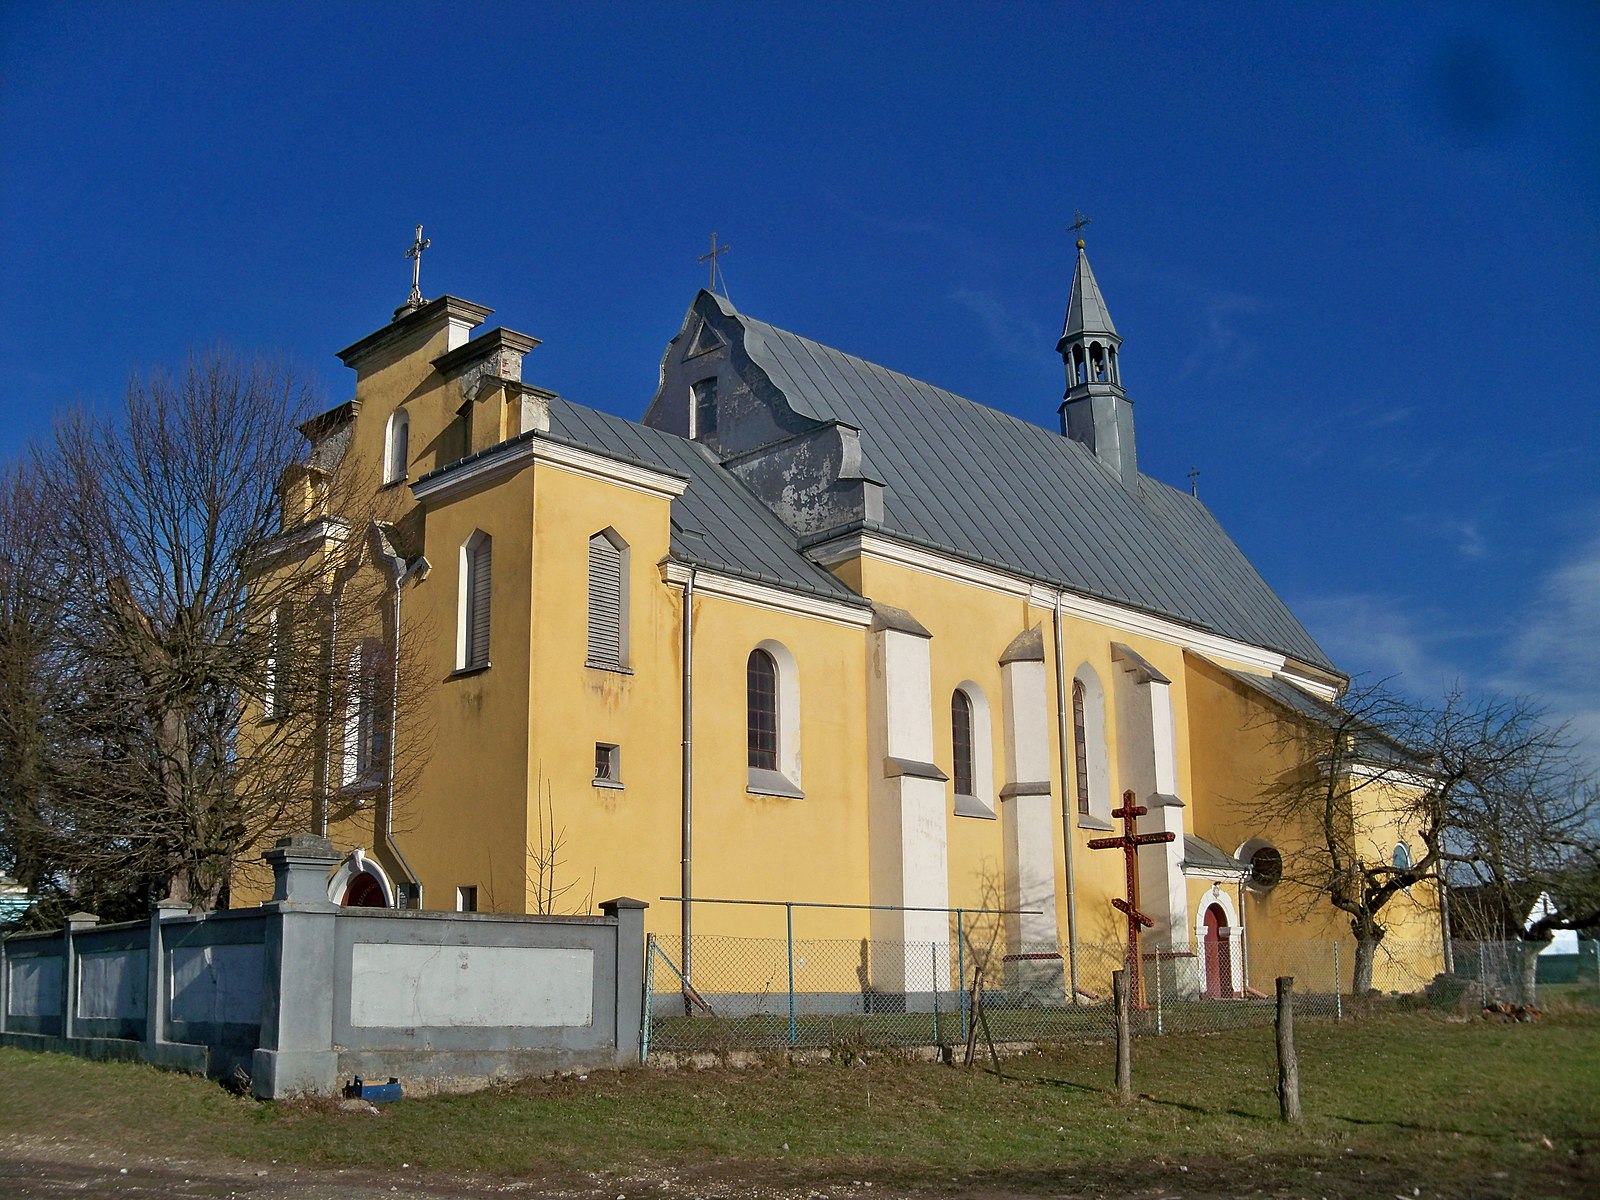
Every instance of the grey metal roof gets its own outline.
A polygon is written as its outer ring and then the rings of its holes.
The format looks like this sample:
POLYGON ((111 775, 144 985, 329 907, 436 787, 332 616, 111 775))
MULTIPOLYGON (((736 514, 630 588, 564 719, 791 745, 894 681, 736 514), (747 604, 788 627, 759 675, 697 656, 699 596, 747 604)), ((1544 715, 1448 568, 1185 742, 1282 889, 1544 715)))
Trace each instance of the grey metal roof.
POLYGON ((1234 670, 1208 659, 1225 673, 1311 721, 1334 727, 1341 727, 1356 740, 1354 748, 1359 759, 1371 763, 1414 771, 1425 766, 1424 760, 1401 745, 1386 732, 1353 717, 1337 705, 1313 696, 1287 680, 1276 676, 1259 676, 1234 670))
POLYGON ((995 563, 1089 596, 1110 600, 1279 652, 1324 669, 1336 670, 1324 652, 1230 539, 1207 508, 1189 495, 1142 474, 1134 495, 1082 445, 1049 430, 736 312, 726 301, 716 298, 725 315, 741 323, 746 351, 798 413, 819 421, 837 419, 862 430, 863 472, 885 482, 883 529, 979 562, 995 563))
POLYGON ((753 580, 829 598, 866 604, 858 595, 799 551, 794 534, 754 495, 701 446, 672 434, 637 424, 556 397, 550 401, 551 437, 614 457, 688 477, 686 493, 672 501, 671 547, 674 558, 753 580))
POLYGON ((1082 333, 1116 333, 1097 281, 1089 264, 1085 251, 1080 244, 1071 291, 1062 335, 1063 339, 1082 333))
POLYGON ((1193 835, 1185 834, 1183 839, 1184 847, 1183 868, 1201 871, 1221 871, 1231 873, 1246 873, 1250 869, 1248 865, 1208 841, 1193 835))

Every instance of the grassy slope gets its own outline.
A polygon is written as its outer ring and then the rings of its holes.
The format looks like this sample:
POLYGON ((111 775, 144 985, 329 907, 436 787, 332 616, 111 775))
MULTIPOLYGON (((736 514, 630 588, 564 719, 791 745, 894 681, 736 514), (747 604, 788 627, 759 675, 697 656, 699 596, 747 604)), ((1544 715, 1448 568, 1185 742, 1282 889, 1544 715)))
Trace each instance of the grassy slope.
POLYGON ((1425 1181, 1428 1194, 1548 1194, 1600 1187, 1600 1015, 1574 1012, 1531 1025, 1452 1023, 1430 1016, 1393 1017, 1339 1025, 1306 1023, 1299 1030, 1305 1126, 1291 1130, 1277 1122, 1271 1029, 1142 1040, 1136 1046, 1135 1081, 1145 1099, 1124 1110, 1107 1094, 1110 1048, 1103 1044, 1073 1045, 1005 1062, 1008 1078, 881 1058, 864 1067, 781 1065, 737 1071, 596 1073, 587 1080, 540 1080, 475 1095, 403 1102, 380 1118, 338 1113, 323 1105, 266 1105, 229 1096, 205 1081, 127 1066, 0 1050, 0 1131, 155 1155, 379 1168, 399 1163, 442 1171, 544 1174, 720 1162, 767 1178, 850 1176, 921 1185, 949 1181, 984 1188, 1059 1186, 1078 1172, 1127 1184, 1189 1163, 1191 1184, 1213 1176, 1219 1189, 1251 1177, 1346 1196, 1425 1181), (1321 1172, 1349 1179, 1330 1189, 1321 1172))

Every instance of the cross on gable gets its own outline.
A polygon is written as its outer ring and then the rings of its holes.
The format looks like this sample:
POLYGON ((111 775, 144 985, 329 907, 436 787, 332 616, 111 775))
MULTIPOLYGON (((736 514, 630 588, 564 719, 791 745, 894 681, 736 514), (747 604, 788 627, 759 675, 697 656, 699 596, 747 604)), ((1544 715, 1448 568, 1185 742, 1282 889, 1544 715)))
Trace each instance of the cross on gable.
POLYGON ((431 246, 431 240, 423 237, 423 226, 419 224, 416 228, 414 244, 405 252, 405 257, 413 261, 413 276, 411 290, 406 303, 406 307, 415 308, 421 307, 424 302, 420 289, 420 263, 422 253, 431 246))
POLYGON ((725 244, 719 246, 717 233, 713 231, 710 236, 710 249, 708 253, 699 257, 697 261, 703 263, 709 263, 709 284, 708 289, 714 293, 716 289, 716 283, 719 272, 717 260, 720 256, 731 251, 731 247, 725 244))

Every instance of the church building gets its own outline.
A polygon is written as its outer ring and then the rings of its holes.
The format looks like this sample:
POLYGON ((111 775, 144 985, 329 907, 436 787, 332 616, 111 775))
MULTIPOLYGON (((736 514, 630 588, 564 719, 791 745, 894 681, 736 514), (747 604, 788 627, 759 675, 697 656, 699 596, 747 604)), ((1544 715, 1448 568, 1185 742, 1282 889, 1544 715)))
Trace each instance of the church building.
MULTIPOLYGON (((330 584, 328 732, 310 775, 312 824, 348 853, 328 888, 339 903, 501 912, 581 912, 599 896, 648 900, 647 929, 663 938, 783 936, 784 908, 712 901, 803 901, 801 936, 863 941, 862 986, 892 992, 928 987, 927 947, 951 942, 953 909, 991 920, 1011 976, 1027 968, 1092 996, 1108 985, 1086 951, 1126 939, 1124 855, 1088 846, 1114 832, 1125 791, 1148 810, 1140 832, 1173 835, 1137 851, 1136 905, 1152 922, 1145 945, 1194 959, 1205 995, 1240 996, 1251 976, 1250 940, 1350 938, 1347 920, 1328 906, 1288 905, 1279 885, 1288 832, 1264 827, 1250 799, 1285 769, 1269 726, 1335 699, 1349 682, 1197 498, 1139 471, 1131 384, 1137 377, 1080 240, 1060 340, 1064 394, 1039 398, 1037 422, 1018 418, 749 316, 712 291, 699 291, 665 350, 657 390, 637 423, 585 407, 524 380, 536 338, 485 324, 491 310, 453 296, 413 300, 339 356, 354 375, 353 397, 307 424, 308 463, 285 481, 284 540, 311 554, 356 547, 330 584), (331 510, 330 496, 370 498, 373 517, 331 510)), ((1405 938, 1439 945, 1437 901, 1421 884, 1404 899, 1405 938)), ((1378 814, 1364 835, 1385 860, 1408 834, 1378 814)))

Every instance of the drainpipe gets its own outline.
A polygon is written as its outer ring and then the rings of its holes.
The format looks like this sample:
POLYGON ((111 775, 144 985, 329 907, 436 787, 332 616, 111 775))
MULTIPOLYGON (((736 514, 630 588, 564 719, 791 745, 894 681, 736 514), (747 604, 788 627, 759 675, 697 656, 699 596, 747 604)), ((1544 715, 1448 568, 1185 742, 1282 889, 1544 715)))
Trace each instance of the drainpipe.
POLYGON ((1056 693, 1058 720, 1058 751, 1061 794, 1067 904, 1068 947, 1071 1005, 1077 1006, 1079 991, 1079 967, 1077 953, 1077 930, 1073 844, 1068 766, 1068 696, 1064 676, 1065 660, 1062 628, 1064 595, 1058 588, 1053 609, 1053 629, 1056 665, 1056 693))
POLYGON ((382 826, 383 845, 404 872, 408 881, 415 889, 415 906, 419 911, 423 906, 423 892, 421 880, 410 865, 393 836, 393 823, 400 671, 401 625, 401 598, 404 584, 413 577, 425 577, 429 569, 428 560, 421 555, 395 578, 394 611, 394 634, 389 722, 387 779, 384 790, 384 808, 382 826))
POLYGON ((317 835, 327 837, 329 801, 332 789, 333 751, 333 725, 335 717, 336 697, 337 635, 339 604, 338 592, 329 593, 329 606, 330 616, 325 678, 327 687, 326 718, 322 727, 324 773, 316 815, 317 835))
POLYGON ((693 813, 693 623, 692 608, 696 569, 690 564, 683 590, 681 729, 682 772, 681 917, 681 971, 685 985, 692 982, 693 813))

